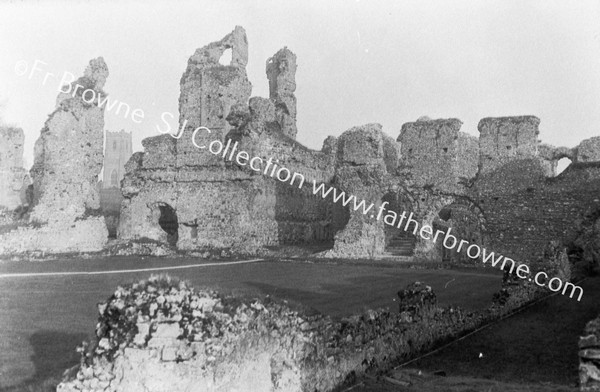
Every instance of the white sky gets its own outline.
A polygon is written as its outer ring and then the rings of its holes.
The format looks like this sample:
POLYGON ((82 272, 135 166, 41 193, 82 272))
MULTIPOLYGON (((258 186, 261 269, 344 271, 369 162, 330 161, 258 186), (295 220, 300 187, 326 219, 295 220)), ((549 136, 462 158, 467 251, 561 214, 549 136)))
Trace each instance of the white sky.
POLYGON ((128 1, 114 2, 0 2, 0 104, 4 121, 23 127, 26 134, 26 159, 29 165, 33 162, 33 145, 48 115, 54 110, 58 80, 41 85, 46 70, 60 76, 66 71, 80 76, 91 58, 103 56, 111 72, 104 90, 113 98, 146 112, 142 125, 111 113, 106 113, 106 129, 133 131, 134 150, 141 150, 140 139, 155 135, 162 111, 178 115, 179 80, 194 49, 222 38, 238 24, 246 28, 250 46, 248 74, 253 86, 252 96, 269 96, 264 61, 285 45, 298 55, 297 88, 299 141, 318 150, 327 135, 338 135, 355 125, 379 121, 388 135, 397 138, 401 125, 424 115, 434 118, 457 117, 464 122, 462 130, 477 136, 477 123, 482 117, 532 114, 541 118, 541 140, 556 145, 575 146, 583 139, 600 134, 600 0, 482 1, 478 0, 360 1, 207 0, 191 2, 128 1), (43 71, 29 78, 15 74, 15 64, 22 59, 30 65, 37 59, 44 61, 43 71))

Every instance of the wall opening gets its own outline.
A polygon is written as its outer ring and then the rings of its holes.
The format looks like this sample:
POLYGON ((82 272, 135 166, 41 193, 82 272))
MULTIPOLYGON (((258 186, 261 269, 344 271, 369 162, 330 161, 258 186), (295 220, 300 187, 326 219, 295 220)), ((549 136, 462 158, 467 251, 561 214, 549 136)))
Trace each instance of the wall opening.
POLYGON ((118 175, 116 170, 114 168, 111 172, 110 179, 110 186, 113 187, 118 187, 118 175))
POLYGON ((291 245, 318 252, 333 248, 335 234, 346 226, 350 216, 349 209, 338 203, 332 203, 330 198, 324 199, 305 188, 300 189, 278 181, 275 185, 276 196, 275 217, 278 227, 278 241, 280 245, 291 245))
POLYGON ((572 163, 571 159, 570 159, 566 157, 562 158, 557 162, 555 171, 557 176, 558 175, 560 174, 572 163))
MULTIPOLYGON (((457 241, 464 240, 471 244, 483 245, 484 218, 482 214, 479 210, 459 201, 445 206, 439 210, 437 217, 433 221, 433 229, 435 233, 438 229, 446 234, 451 229, 451 234, 457 238, 457 241)), ((467 248, 463 247, 459 253, 455 245, 452 249, 448 249, 443 245, 443 241, 439 241, 436 245, 441 262, 448 262, 474 264, 476 260, 469 258, 467 254, 467 248)))
POLYGON ((169 205, 165 203, 158 203, 157 205, 160 211, 160 216, 158 220, 158 223, 162 230, 167 233, 167 241, 170 245, 175 246, 177 242, 178 238, 178 227, 179 227, 177 215, 175 210, 169 205))
POLYGON ((230 48, 225 50, 219 60, 219 63, 222 65, 227 66, 231 65, 232 59, 232 49, 230 48))
MULTIPOLYGON (((411 231, 405 231, 403 224, 399 229, 396 225, 384 224, 385 242, 385 252, 391 255, 400 256, 413 256, 416 243, 416 238, 411 231)), ((411 209, 407 208, 409 203, 400 193, 394 192, 389 192, 382 197, 382 203, 386 202, 390 203, 385 206, 386 210, 390 210, 395 212, 399 217, 403 211, 410 211, 411 209)), ((383 217, 387 214, 384 212, 383 217)))

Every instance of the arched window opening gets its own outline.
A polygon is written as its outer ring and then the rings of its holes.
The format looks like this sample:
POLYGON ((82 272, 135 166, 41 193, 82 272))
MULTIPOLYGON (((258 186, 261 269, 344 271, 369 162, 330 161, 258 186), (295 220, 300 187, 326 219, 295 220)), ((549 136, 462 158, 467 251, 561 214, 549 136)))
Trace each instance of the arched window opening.
POLYGON ((556 169, 556 174, 557 176, 563 172, 572 162, 569 158, 565 157, 563 158, 562 158, 557 162, 556 169))
POLYGON ((117 187, 119 186, 118 181, 118 174, 116 169, 114 169, 111 171, 110 180, 110 186, 113 187, 117 187))
POLYGON ((232 49, 230 48, 228 49, 226 49, 221 57, 220 56, 219 62, 221 65, 225 65, 226 66, 231 65, 232 57, 232 49))

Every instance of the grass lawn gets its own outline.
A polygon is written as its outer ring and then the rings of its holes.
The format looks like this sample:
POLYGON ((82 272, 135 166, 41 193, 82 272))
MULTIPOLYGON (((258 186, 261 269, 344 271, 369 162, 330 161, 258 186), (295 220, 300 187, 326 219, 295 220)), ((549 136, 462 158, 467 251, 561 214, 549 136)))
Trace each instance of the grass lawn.
MULTIPOLYGON (((343 317, 370 308, 385 307, 396 308, 396 292, 414 281, 423 281, 432 286, 442 305, 454 304, 471 310, 488 306, 494 292, 500 288, 500 275, 491 271, 419 270, 390 265, 338 265, 322 263, 287 262, 268 261, 251 264, 215 266, 195 269, 175 270, 170 274, 190 281, 194 287, 213 287, 225 292, 235 292, 245 295, 272 295, 287 299, 334 317, 343 317)), ((106 299, 117 286, 148 277, 150 272, 107 275, 92 275, 0 278, 0 388, 18 384, 25 385, 59 375, 67 368, 76 364, 78 360, 74 348, 93 333, 97 318, 96 304, 106 299)), ((168 259, 130 257, 82 260, 76 259, 38 263, 0 263, 0 273, 85 271, 155 267, 199 262, 194 259, 168 259)))
POLYGON ((497 323, 461 341, 455 343, 437 353, 410 364, 410 368, 417 368, 432 372, 442 370, 449 376, 474 376, 506 382, 531 383, 549 382, 573 387, 578 381, 578 338, 582 334, 585 324, 600 314, 600 277, 593 277, 581 283, 584 293, 581 303, 561 295, 553 296, 522 311, 514 316, 497 323))

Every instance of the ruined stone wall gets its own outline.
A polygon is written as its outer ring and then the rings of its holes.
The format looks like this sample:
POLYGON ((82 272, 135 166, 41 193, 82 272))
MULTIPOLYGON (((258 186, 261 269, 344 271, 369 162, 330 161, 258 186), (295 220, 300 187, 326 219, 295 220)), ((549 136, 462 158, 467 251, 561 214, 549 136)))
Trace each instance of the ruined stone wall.
POLYGON ((585 392, 591 392, 600 391, 600 366, 599 362, 600 358, 600 317, 588 322, 585 328, 583 336, 580 337, 578 345, 579 367, 579 381, 580 391, 585 392))
POLYGON ((296 121, 296 99, 294 92, 296 88, 295 75, 297 67, 295 54, 285 47, 279 51, 272 57, 267 60, 266 71, 269 82, 270 99, 275 102, 277 121, 281 127, 283 133, 289 137, 295 139, 297 134, 296 121))
POLYGON ((479 172, 482 174, 488 173, 505 164, 514 160, 531 158, 537 156, 539 127, 540 120, 534 116, 517 116, 515 117, 485 118, 479 121, 478 128, 480 135, 479 141, 480 161, 479 172))
POLYGON ((543 248, 549 239, 558 239, 567 244, 573 241, 578 221, 591 212, 600 209, 600 163, 573 164, 559 176, 554 178, 546 178, 541 164, 535 158, 509 163, 477 181, 476 192, 473 197, 484 212, 487 222, 487 232, 490 243, 489 248, 500 252, 509 257, 525 262, 534 260, 542 255, 543 248))
MULTIPOLYGON (((72 96, 64 93, 59 95, 56 109, 47 121, 35 145, 34 164, 31 171, 34 187, 34 219, 43 222, 64 217, 70 219, 83 216, 87 209, 99 209, 99 195, 96 187, 97 177, 102 168, 103 148, 104 109, 93 103, 89 104, 82 99, 81 95, 72 96)), ((74 83, 101 93, 108 74, 108 69, 102 58, 90 60, 90 64, 86 69, 85 74, 74 83)), ((79 89, 78 95, 85 90, 79 89)))
POLYGON ((122 390, 136 392, 141 384, 147 392, 196 390, 217 391, 247 390, 252 391, 306 392, 339 390, 346 382, 366 374, 376 374, 386 370, 398 360, 412 357, 444 341, 454 338, 506 314, 515 308, 508 304, 503 306, 496 304, 481 312, 469 312, 453 307, 440 307, 431 288, 423 283, 412 284, 399 292, 399 310, 371 310, 347 318, 339 322, 322 315, 309 314, 303 309, 293 308, 285 302, 275 299, 248 299, 223 295, 215 291, 197 290, 174 278, 154 276, 147 280, 120 288, 105 302, 98 305, 99 317, 94 340, 82 350, 82 364, 57 387, 58 392, 122 390))
POLYGON ((20 194, 24 179, 27 176, 26 171, 23 167, 23 155, 24 133, 22 129, 13 127, 4 126, 0 126, 0 208, 13 209, 22 204, 20 194))
POLYGON ((105 95, 102 90, 108 75, 108 68, 101 57, 91 60, 82 77, 71 84, 71 92, 77 83, 84 88, 78 88, 75 94, 61 92, 57 98, 56 108, 46 122, 35 145, 35 160, 30 172, 33 182, 33 209, 30 214, 30 220, 19 228, 0 237, 0 253, 17 253, 37 250, 52 252, 98 251, 102 249, 107 240, 107 231, 103 217, 97 216, 100 206, 97 186, 97 177, 102 167, 103 132, 104 124, 104 109, 97 106, 98 93, 105 95), (87 91, 87 103, 81 95, 86 91, 87 91), (93 96, 95 101, 89 102, 93 96))
MULTIPOLYGON (((371 203, 379 206, 385 193, 391 188, 391 173, 395 172, 398 159, 398 153, 397 149, 390 148, 392 140, 382 133, 382 128, 380 124, 368 124, 352 128, 346 131, 337 139, 336 148, 335 177, 332 184, 339 192, 344 191, 348 197, 355 196, 357 204, 364 201, 368 207, 371 203)), ((383 221, 375 219, 373 209, 369 214, 365 215, 362 208, 355 210, 353 201, 348 207, 349 219, 344 228, 335 235, 334 247, 324 255, 328 257, 362 257, 367 258, 383 254, 385 250, 385 234, 383 221)))
POLYGON ((450 192, 459 192, 458 176, 469 172, 468 167, 460 167, 459 164, 464 164, 469 159, 463 159, 459 163, 459 156, 466 157, 468 147, 459 146, 459 132, 462 122, 457 119, 441 119, 437 120, 421 120, 403 125, 397 141, 401 144, 401 163, 410 178, 409 179, 415 187, 432 187, 450 192))
POLYGON ((579 162, 593 162, 600 161, 600 136, 598 136, 583 140, 576 148, 576 153, 574 161, 579 162))
POLYGON ((144 139, 145 153, 133 157, 128 164, 123 189, 124 197, 119 234, 123 239, 137 239, 145 237, 165 242, 169 236, 159 222, 167 205, 173 211, 178 227, 177 240, 169 239, 181 249, 214 248, 236 248, 250 250, 261 246, 296 243, 331 241, 335 229, 334 216, 338 215, 331 204, 310 195, 312 181, 327 182, 333 178, 334 154, 311 150, 295 141, 295 55, 285 47, 269 60, 267 68, 271 89, 271 99, 256 97, 249 99, 251 87, 246 75, 247 41, 244 30, 238 26, 233 32, 221 40, 197 50, 190 60, 181 82, 179 134, 144 139), (192 140, 194 129, 201 126, 211 129, 198 132, 195 139, 196 145, 205 146, 216 140, 236 146, 238 151, 246 151, 250 157, 260 157, 304 176, 303 189, 298 189, 296 184, 282 183, 268 175, 256 172, 193 145, 192 140), (219 65, 219 59, 226 49, 233 49, 231 65, 219 65))

